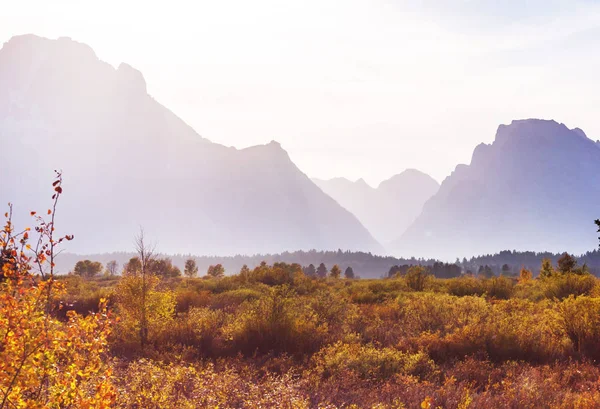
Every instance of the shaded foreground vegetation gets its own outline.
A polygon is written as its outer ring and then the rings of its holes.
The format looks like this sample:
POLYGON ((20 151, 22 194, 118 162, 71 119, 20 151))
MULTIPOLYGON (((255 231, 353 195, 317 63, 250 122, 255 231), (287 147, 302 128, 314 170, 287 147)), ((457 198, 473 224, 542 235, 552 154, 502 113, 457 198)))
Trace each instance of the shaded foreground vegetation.
MULTIPOLYGON (((426 267, 414 266, 387 279, 363 280, 345 278, 340 268, 332 268, 327 277, 307 276, 300 265, 280 263, 241 269, 237 275, 224 277, 216 266, 208 278, 194 278, 195 265, 186 266, 186 276, 156 275, 157 262, 141 235, 138 239, 138 261, 125 267, 121 277, 54 276, 53 267, 54 252, 61 240, 54 237, 54 221, 37 218, 40 241, 30 244, 29 231, 17 232, 9 221, 0 236, 1 259, 0 313, 0 408, 24 407, 79 408, 247 408, 266 407, 289 408, 595 408, 600 400, 600 291, 598 280, 569 256, 563 256, 557 265, 545 260, 537 274, 523 268, 518 277, 478 278, 471 276, 447 279, 433 278, 426 267)), ((81 265, 81 271, 96 267, 81 265)))

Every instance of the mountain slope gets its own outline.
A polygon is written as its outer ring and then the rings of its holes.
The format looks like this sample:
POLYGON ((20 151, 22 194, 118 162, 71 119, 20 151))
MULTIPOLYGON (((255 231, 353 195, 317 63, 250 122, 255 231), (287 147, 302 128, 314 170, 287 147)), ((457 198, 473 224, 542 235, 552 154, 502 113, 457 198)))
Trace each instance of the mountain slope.
POLYGON ((437 194, 425 204, 423 212, 393 247, 393 253, 451 258, 490 253, 508 249, 582 253, 596 246, 597 242, 593 221, 600 213, 600 145, 589 139, 579 128, 571 129, 554 121, 530 119, 514 121, 509 125, 499 125, 495 140, 491 145, 481 144, 474 151, 470 165, 458 165, 453 173, 444 180, 437 194))
POLYGON ((240 150, 213 143, 201 137, 190 127, 147 94, 144 78, 138 71, 123 63, 116 69, 98 59, 91 48, 66 38, 53 40, 27 35, 12 38, 0 51, 0 203, 13 202, 23 223, 25 213, 49 205, 52 169, 63 169, 65 194, 59 208, 58 223, 62 231, 75 234, 77 239, 69 247, 70 251, 98 252, 131 249, 132 238, 141 225, 162 251, 177 253, 223 254, 277 252, 300 249, 346 249, 380 251, 380 246, 354 216, 326 195, 294 165, 285 151, 276 142, 240 150))
POLYGON ((409 169, 381 183, 377 188, 371 188, 362 178, 355 182, 342 178, 327 180, 312 179, 316 184, 339 203, 354 214, 381 243, 389 242, 402 234, 421 212, 423 204, 436 193, 439 187, 438 182, 426 174, 414 169, 409 169))

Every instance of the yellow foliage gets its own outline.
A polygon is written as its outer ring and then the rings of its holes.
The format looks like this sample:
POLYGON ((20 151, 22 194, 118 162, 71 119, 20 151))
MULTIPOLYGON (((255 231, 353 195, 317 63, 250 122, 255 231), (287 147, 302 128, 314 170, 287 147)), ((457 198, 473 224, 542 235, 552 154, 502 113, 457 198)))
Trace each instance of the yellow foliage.
POLYGON ((139 344, 142 348, 146 340, 150 342, 160 334, 170 323, 174 319, 175 305, 175 296, 172 291, 159 288, 160 279, 150 273, 145 275, 130 275, 122 277, 115 289, 118 313, 120 319, 115 332, 116 337, 120 343, 131 345, 132 343, 139 344))
MULTIPOLYGON (((27 256, 22 249, 28 248, 29 230, 16 235, 9 216, 6 225, 0 233, 0 408, 110 408, 115 402, 115 389, 112 383, 111 368, 106 359, 107 339, 112 324, 106 308, 106 300, 102 300, 98 313, 83 317, 72 311, 68 312, 64 321, 57 318, 56 310, 57 300, 65 294, 65 287, 54 279, 52 261, 54 257, 54 247, 63 240, 54 238, 54 216, 48 222, 38 217, 39 226, 35 229, 40 235, 34 256, 27 256), (31 271, 35 262, 44 277, 32 275, 31 271), (50 270, 42 270, 47 264, 50 270)), ((54 185, 57 199, 60 187, 60 175, 54 185)), ((65 236, 69 241, 72 236, 65 236)))

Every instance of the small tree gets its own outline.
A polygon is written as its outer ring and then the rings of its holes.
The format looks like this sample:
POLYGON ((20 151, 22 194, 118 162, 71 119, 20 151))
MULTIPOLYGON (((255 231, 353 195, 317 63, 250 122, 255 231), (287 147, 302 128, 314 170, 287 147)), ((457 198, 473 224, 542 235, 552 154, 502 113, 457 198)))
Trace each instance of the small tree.
POLYGON ((353 270, 351 266, 348 266, 345 271, 344 274, 346 279, 354 279, 355 277, 354 271, 353 270))
POLYGON ((558 260, 558 271, 563 274, 567 274, 573 272, 577 266, 577 260, 572 256, 567 253, 564 253, 558 260))
POLYGON ((149 264, 149 268, 151 272, 155 275, 163 278, 176 277, 182 276, 180 269, 172 264, 172 260, 166 257, 164 258, 150 260, 152 261, 149 264))
POLYGON ((117 274, 118 268, 118 263, 114 260, 110 261, 106 264, 106 270, 109 276, 114 276, 117 274))
POLYGON ((247 265, 245 263, 240 270, 239 275, 242 278, 244 282, 248 282, 250 280, 251 272, 247 265))
POLYGON ((82 277, 92 278, 99 274, 102 271, 103 267, 100 262, 96 262, 89 260, 79 260, 76 264, 73 270, 74 273, 82 277))
POLYGON ((307 276, 311 277, 315 277, 316 275, 316 269, 314 265, 314 264, 310 263, 309 266, 304 268, 304 274, 307 276))
POLYGON ((141 274, 142 269, 142 265, 140 260, 139 257, 133 257, 124 265, 124 269, 123 271, 124 275, 129 275, 136 276, 140 274, 141 274))
POLYGON ((413 266, 409 268, 404 278, 405 278, 408 287, 415 291, 423 291, 425 287, 426 280, 428 275, 426 268, 422 266, 418 265, 419 266, 413 266))
POLYGON ((336 263, 332 268, 330 272, 330 277, 335 279, 339 279, 341 275, 341 270, 340 268, 336 263))
POLYGON ((501 269, 501 275, 506 276, 511 276, 512 274, 512 272, 510 266, 507 264, 503 264, 502 268, 501 269))
POLYGON ((532 278, 533 276, 531 271, 523 267, 522 269, 521 267, 519 278, 519 282, 524 283, 529 282, 532 278))
POLYGON ((209 267, 207 271, 207 276, 213 278, 220 278, 224 277, 225 273, 225 270, 222 264, 218 264, 213 266, 213 265, 209 266, 209 267))
POLYGON ((478 276, 481 277, 486 278, 490 278, 494 277, 494 273, 491 267, 487 265, 483 266, 480 266, 478 272, 478 276))
POLYGON ((543 278, 549 278, 553 276, 554 275, 554 271, 551 260, 545 257, 542 261, 540 271, 540 277, 543 278))
POLYGON ((154 260, 154 247, 148 245, 145 239, 144 231, 141 227, 139 233, 135 240, 135 246, 138 256, 130 261, 131 267, 140 268, 127 280, 123 280, 118 284, 124 286, 116 293, 121 294, 121 310, 132 312, 135 320, 139 319, 139 329, 139 335, 140 345, 143 351, 148 339, 149 327, 148 313, 151 309, 152 293, 156 279, 149 268, 154 260), (132 287, 136 289, 139 288, 139 293, 133 292, 131 297, 128 300, 126 290, 132 287), (139 301, 133 299, 139 297, 139 301))
POLYGON ((187 259, 185 263, 184 271, 184 275, 189 278, 191 278, 196 277, 198 272, 198 268, 194 259, 187 259))
POLYGON ((142 348, 166 326, 173 320, 175 308, 175 296, 171 291, 160 288, 160 279, 155 275, 149 273, 142 275, 128 275, 121 278, 115 292, 120 321, 117 327, 117 338, 121 342, 126 344, 134 342, 139 344, 142 348))
POLYGON ((327 274, 327 268, 324 263, 320 263, 320 264, 316 271, 317 276, 321 278, 325 278, 327 274))

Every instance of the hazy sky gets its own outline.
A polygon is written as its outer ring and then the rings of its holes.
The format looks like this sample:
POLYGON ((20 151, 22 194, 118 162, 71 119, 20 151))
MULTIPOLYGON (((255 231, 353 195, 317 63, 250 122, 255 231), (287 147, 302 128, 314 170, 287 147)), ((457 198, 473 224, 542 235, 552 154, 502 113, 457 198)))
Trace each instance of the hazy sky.
POLYGON ((219 143, 241 147, 278 140, 296 163, 308 176, 361 178, 374 185, 405 168, 419 168, 441 181, 459 163, 468 163, 473 149, 480 142, 492 142, 498 124, 521 118, 535 117, 553 119, 584 130, 593 139, 600 139, 600 2, 572 0, 455 0, 306 0, 294 2, 280 0, 142 1, 110 0, 4 0, 0 14, 0 41, 7 41, 12 35, 32 33, 52 38, 67 36, 90 45, 100 58, 116 66, 123 60, 144 73, 150 94, 194 127, 202 136, 219 143))

